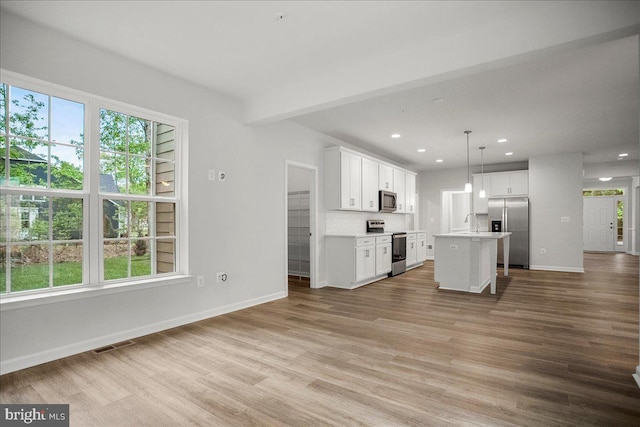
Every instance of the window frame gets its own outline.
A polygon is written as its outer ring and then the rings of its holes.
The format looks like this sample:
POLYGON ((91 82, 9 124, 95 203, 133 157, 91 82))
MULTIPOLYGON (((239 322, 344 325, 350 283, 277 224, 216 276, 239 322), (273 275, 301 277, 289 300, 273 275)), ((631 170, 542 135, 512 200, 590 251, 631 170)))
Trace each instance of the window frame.
POLYGON ((83 200, 83 237, 76 242, 83 244, 82 283, 55 287, 49 286, 45 288, 0 294, 0 302, 2 309, 7 308, 7 303, 32 301, 28 304, 37 304, 42 298, 69 294, 93 296, 93 291, 118 289, 120 291, 140 289, 140 285, 151 286, 155 283, 162 285, 184 282, 185 277, 189 277, 188 268, 187 177, 188 129, 188 121, 183 119, 125 103, 0 69, 1 79, 5 84, 84 104, 84 131, 83 190, 10 186, 2 186, 2 193, 8 195, 44 196, 50 199, 57 197, 79 198, 83 200), (103 242, 102 207, 101 202, 107 195, 100 193, 100 122, 99 113, 101 109, 106 109, 175 127, 175 181, 174 196, 170 198, 154 195, 140 195, 118 194, 124 198, 131 196, 137 200, 141 198, 153 199, 154 202, 175 202, 175 265, 174 272, 107 281, 103 281, 102 250, 103 242))

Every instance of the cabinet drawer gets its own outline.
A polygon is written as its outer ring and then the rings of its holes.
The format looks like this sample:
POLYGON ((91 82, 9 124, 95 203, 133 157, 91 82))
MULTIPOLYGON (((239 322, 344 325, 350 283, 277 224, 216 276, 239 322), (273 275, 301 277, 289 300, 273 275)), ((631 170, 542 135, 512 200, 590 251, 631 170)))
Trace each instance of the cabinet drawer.
POLYGON ((417 239, 426 239, 427 235, 427 233, 417 233, 417 239))
POLYGON ((376 244, 390 243, 392 239, 392 237, 390 236, 379 236, 381 237, 376 237, 375 242, 376 240, 376 244))
POLYGON ((371 245, 375 244, 375 238, 373 237, 364 237, 362 238, 356 238, 356 246, 358 247, 366 245, 371 245))
POLYGON ((415 241, 416 239, 416 234, 414 233, 408 233, 407 236, 407 241, 415 241))

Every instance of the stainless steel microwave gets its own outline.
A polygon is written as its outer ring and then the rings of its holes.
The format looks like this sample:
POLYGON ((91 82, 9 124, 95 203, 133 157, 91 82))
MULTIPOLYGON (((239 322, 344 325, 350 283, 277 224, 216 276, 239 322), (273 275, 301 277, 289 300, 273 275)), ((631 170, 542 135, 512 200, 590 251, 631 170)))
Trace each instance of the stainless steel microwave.
POLYGON ((379 192, 379 202, 380 212, 395 212, 397 209, 397 194, 393 192, 381 190, 379 192))

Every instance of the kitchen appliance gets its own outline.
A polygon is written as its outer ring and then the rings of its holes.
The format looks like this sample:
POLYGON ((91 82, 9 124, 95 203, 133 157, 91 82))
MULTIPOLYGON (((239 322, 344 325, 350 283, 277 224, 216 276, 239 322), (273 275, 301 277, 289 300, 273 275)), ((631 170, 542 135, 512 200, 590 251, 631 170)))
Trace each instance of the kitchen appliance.
POLYGON ((389 272, 389 277, 395 276, 404 273, 406 270, 406 254, 407 236, 405 232, 399 232, 397 233, 393 233, 392 238, 392 269, 390 273, 389 272))
POLYGON ((367 233, 384 233, 384 227, 385 223, 384 220, 367 220, 367 233))
POLYGON ((393 192, 383 190, 379 190, 379 202, 380 212, 395 212, 397 209, 397 194, 393 192))
MULTIPOLYGON (((488 220, 491 225, 491 231, 496 232, 511 232, 510 240, 509 267, 514 266, 529 269, 529 199, 525 197, 511 197, 509 198, 490 198, 488 201, 488 220)), ((504 257, 502 245, 498 245, 498 264, 504 265, 504 257)))

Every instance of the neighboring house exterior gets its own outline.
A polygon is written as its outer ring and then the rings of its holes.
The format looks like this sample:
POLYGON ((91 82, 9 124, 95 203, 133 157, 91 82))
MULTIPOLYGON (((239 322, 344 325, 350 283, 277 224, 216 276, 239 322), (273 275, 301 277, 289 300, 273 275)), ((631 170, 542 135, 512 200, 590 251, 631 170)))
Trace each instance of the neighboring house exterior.
MULTIPOLYGON (((31 229, 40 215, 47 215, 47 206, 44 197, 28 195, 20 195, 20 206, 11 206, 9 214, 13 221, 20 221, 20 227, 12 228, 17 230, 13 238, 20 240, 33 240, 37 237, 32 236, 31 229)), ((35 183, 47 183, 47 161, 41 157, 20 147, 12 146, 10 152, 9 165, 34 165, 30 171, 35 183)), ((105 229, 105 237, 116 237, 120 222, 118 218, 118 209, 121 202, 108 199, 103 208, 103 218, 105 229)), ((113 176, 106 174, 100 174, 100 190, 110 193, 120 193, 113 176)), ((6 155, 0 156, 0 162, 4 163, 6 155)), ((0 177, 1 182, 5 177, 0 177)), ((51 179, 55 181, 55 175, 51 179)), ((73 236, 74 239, 81 236, 73 236)))

